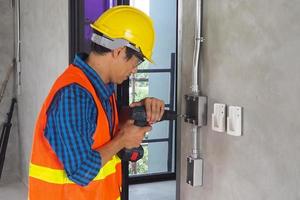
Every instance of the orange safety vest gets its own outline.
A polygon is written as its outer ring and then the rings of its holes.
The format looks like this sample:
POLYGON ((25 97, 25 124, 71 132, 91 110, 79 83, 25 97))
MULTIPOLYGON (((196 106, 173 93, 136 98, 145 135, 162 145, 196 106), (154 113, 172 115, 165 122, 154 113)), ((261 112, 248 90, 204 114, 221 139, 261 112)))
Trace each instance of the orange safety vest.
MULTIPOLYGON (((91 149, 96 149, 102 146, 111 140, 109 128, 109 123, 104 110, 98 97, 92 85, 84 73, 78 68, 72 65, 70 65, 61 76, 57 79, 43 105, 36 124, 31 159, 29 170, 29 200, 119 200, 120 196, 122 175, 121 174, 121 161, 117 155, 116 155, 101 168, 97 176, 86 186, 81 186, 73 182, 68 178, 63 166, 48 142, 44 135, 44 131, 47 123, 47 115, 46 113, 56 93, 62 88, 72 83, 76 83, 87 89, 92 96, 96 104, 98 113, 97 126, 94 134, 93 135, 94 142, 91 149)), ((114 123, 113 132, 115 134, 118 124, 118 113, 117 113, 115 96, 113 94, 110 100, 113 110, 114 123)))

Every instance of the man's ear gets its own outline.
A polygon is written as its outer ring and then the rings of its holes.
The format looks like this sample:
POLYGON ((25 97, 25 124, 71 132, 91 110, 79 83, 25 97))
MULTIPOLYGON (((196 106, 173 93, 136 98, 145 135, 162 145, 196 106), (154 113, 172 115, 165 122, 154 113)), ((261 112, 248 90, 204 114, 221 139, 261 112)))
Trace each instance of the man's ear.
POLYGON ((113 50, 112 49, 112 54, 113 58, 116 58, 122 54, 122 50, 124 49, 125 51, 125 47, 119 47, 117 48, 113 50))

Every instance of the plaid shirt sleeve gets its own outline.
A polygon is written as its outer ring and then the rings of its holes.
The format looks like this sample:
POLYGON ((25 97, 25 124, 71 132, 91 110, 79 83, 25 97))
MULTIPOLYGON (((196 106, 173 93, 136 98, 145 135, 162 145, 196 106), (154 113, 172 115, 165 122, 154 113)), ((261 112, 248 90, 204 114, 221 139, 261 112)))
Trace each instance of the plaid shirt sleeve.
POLYGON ((48 140, 51 146, 62 163, 69 179, 79 185, 85 186, 91 182, 98 173, 101 167, 101 158, 99 153, 91 148, 93 141, 92 137, 96 127, 97 111, 96 106, 91 95, 88 91, 77 84, 72 84, 63 88, 57 93, 50 106, 47 112, 47 123, 45 131, 45 136, 48 140))

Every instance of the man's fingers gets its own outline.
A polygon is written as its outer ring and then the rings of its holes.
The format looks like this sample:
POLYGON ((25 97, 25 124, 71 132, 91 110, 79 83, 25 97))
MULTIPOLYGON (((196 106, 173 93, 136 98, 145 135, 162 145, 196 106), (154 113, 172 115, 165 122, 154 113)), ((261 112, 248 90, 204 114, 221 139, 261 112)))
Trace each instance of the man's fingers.
POLYGON ((150 122, 152 117, 152 113, 151 102, 152 100, 151 99, 147 99, 145 102, 145 105, 147 117, 147 121, 150 122))
POLYGON ((165 107, 164 103, 162 101, 162 106, 161 104, 160 109, 159 119, 160 121, 164 113, 165 107))
POLYGON ((155 105, 154 107, 154 111, 153 109, 155 116, 154 120, 156 121, 160 121, 163 115, 165 107, 164 106, 164 102, 160 100, 157 100, 154 105, 155 105))
POLYGON ((152 119, 152 123, 153 122, 159 121, 160 109, 160 107, 159 102, 154 102, 152 108, 153 115, 152 119))
POLYGON ((144 103, 140 101, 138 102, 134 102, 129 105, 131 107, 142 106, 143 104, 144 103))
POLYGON ((163 115, 165 106, 163 101, 155 98, 149 97, 148 97, 139 102, 135 102, 131 104, 130 103, 130 107, 140 106, 144 105, 145 107, 147 119, 147 121, 151 124, 161 120, 161 119, 163 115))

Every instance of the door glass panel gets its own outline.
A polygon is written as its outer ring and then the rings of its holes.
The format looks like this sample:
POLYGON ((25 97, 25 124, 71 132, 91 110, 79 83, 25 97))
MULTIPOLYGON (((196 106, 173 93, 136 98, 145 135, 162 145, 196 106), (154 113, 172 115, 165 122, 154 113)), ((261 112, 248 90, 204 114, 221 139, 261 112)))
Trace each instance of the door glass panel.
POLYGON ((167 104, 169 104, 170 100, 170 83, 171 85, 170 78, 170 72, 168 73, 151 73, 147 72, 149 73, 138 73, 131 77, 130 80, 130 87, 129 91, 131 95, 130 102, 134 101, 138 101, 146 97, 154 97, 158 98, 162 100, 167 104))
POLYGON ((149 96, 154 97, 161 99, 167 104, 171 103, 170 102, 170 83, 171 85, 170 78, 171 74, 169 73, 150 73, 149 76, 149 96))
MULTIPOLYGON (((152 64, 146 61, 140 66, 138 73, 134 76, 130 77, 130 102, 138 101, 146 97, 155 97, 163 100, 169 109, 175 109, 175 89, 176 85, 175 74, 175 59, 177 30, 176 25, 177 8, 176 7, 177 1, 171 0, 130 0, 130 5, 140 9, 150 16, 153 20, 156 36, 155 46, 152 58, 156 64, 152 64)), ((174 160, 175 156, 174 152, 175 122, 164 121, 153 125, 152 131, 146 134, 143 146, 145 151, 144 158, 136 163, 130 163, 130 175, 144 175, 156 173, 167 173, 174 172, 174 160)))
POLYGON ((129 87, 129 91, 130 97, 129 102, 134 102, 139 101, 149 96, 149 74, 147 73, 138 73, 136 74, 131 76, 130 78, 129 87))
POLYGON ((166 172, 168 168, 167 169, 168 153, 168 143, 166 142, 156 142, 154 143, 149 143, 148 146, 148 173, 153 173, 166 172))
POLYGON ((147 139, 159 139, 168 138, 169 136, 169 126, 170 122, 168 121, 162 121, 164 122, 157 123, 152 126, 152 128, 151 133, 150 131, 147 137, 147 139))
POLYGON ((176 9, 176 4, 177 4, 175 0, 130 0, 130 5, 138 8, 142 10, 151 17, 153 21, 156 34, 154 50, 152 59, 154 60, 155 64, 150 64, 152 69, 157 68, 170 68, 170 57, 171 53, 176 52, 176 14, 177 10, 176 9))

